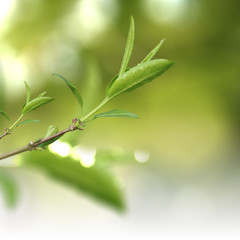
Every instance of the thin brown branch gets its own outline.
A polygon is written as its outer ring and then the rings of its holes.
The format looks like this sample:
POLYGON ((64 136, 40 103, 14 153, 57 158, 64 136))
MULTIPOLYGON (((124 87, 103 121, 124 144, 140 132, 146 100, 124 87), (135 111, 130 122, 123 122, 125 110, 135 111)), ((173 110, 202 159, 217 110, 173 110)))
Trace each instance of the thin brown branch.
POLYGON ((10 134, 11 134, 11 130, 7 128, 3 131, 5 132, 1 135, 0 136, 0 140, 4 137, 10 134))
POLYGON ((7 158, 27 151, 31 151, 36 150, 40 148, 44 148, 46 146, 50 144, 55 141, 61 137, 65 134, 76 130, 84 130, 78 126, 81 126, 81 122, 80 124, 77 119, 73 119, 73 123, 67 128, 57 133, 43 139, 33 142, 31 142, 25 146, 10 152, 0 155, 0 160, 6 159, 7 158), (44 145, 45 143, 45 146, 44 145))

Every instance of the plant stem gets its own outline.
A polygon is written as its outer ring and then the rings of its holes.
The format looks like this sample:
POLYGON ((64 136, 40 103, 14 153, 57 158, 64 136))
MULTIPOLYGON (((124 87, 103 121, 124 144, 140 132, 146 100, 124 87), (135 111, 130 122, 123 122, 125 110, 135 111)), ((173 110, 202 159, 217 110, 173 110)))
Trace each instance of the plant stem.
POLYGON ((19 118, 13 123, 11 127, 9 127, 9 130, 12 130, 20 121, 24 116, 24 114, 21 114, 19 118))
POLYGON ((28 151, 36 150, 42 144, 50 141, 56 139, 56 140, 61 137, 65 134, 72 131, 79 130, 84 130, 78 127, 80 126, 75 126, 75 123, 74 123, 67 128, 59 132, 48 137, 35 142, 31 142, 25 146, 15 150, 7 153, 5 154, 0 155, 0 160, 2 160, 9 157, 22 153, 28 151))
POLYGON ((106 97, 98 106, 86 115, 80 120, 83 122, 86 120, 95 113, 107 103, 110 99, 106 97))
POLYGON ((8 153, 0 155, 0 160, 2 160, 9 157, 19 154, 23 152, 28 151, 30 150, 30 146, 32 145, 29 144, 25 146, 21 148, 20 148, 8 153))
POLYGON ((7 127, 4 131, 4 133, 0 136, 0 140, 4 137, 10 134, 10 131, 7 127))
POLYGON ((1 135, 0 136, 0 140, 4 137, 5 137, 10 134, 11 134, 12 129, 15 127, 16 127, 16 126, 24 116, 24 114, 21 114, 19 118, 13 123, 11 127, 5 129, 3 134, 1 135))
MULTIPOLYGON (((76 122, 76 118, 75 120, 74 118, 72 125, 71 125, 67 128, 55 134, 36 142, 31 142, 27 145, 23 147, 10 152, 5 154, 0 155, 0 160, 19 154, 24 152, 29 151, 35 150, 43 144, 47 142, 53 142, 59 138, 63 136, 65 134, 71 131, 80 130, 84 130, 78 127, 80 126, 75 126, 76 122)), ((79 121, 82 123, 90 117, 106 104, 107 102, 111 100, 111 98, 106 97, 98 106, 86 115, 79 121)), ((25 115, 21 115, 16 121, 8 130, 11 131, 20 121, 23 117, 25 115)), ((4 135, 0 136, 0 139, 6 135, 7 134, 2 134, 4 135)))

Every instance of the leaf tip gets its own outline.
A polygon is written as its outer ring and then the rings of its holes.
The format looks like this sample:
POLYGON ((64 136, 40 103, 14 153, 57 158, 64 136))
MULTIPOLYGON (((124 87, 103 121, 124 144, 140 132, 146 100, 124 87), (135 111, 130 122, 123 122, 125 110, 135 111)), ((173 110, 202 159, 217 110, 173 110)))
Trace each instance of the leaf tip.
POLYGON ((130 17, 130 23, 134 25, 134 18, 132 14, 130 17))
POLYGON ((160 42, 164 43, 166 41, 166 37, 164 37, 160 42))
POLYGON ((27 104, 30 100, 31 96, 31 91, 29 86, 25 80, 24 82, 26 89, 27 95, 26 102, 27 104))
POLYGON ((175 61, 173 61, 169 60, 169 63, 170 67, 175 64, 175 61))
POLYGON ((164 38, 160 40, 159 45, 159 49, 157 50, 159 50, 166 40, 166 38, 164 38))

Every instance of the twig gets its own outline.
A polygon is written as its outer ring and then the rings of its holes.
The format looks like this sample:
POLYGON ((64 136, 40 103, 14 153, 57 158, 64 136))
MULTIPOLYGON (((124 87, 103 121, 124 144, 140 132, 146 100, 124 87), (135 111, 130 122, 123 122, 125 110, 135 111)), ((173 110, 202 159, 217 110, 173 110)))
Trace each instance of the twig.
POLYGON ((5 132, 1 135, 0 136, 0 140, 4 137, 10 134, 11 134, 11 130, 8 128, 7 128, 3 131, 5 132))
POLYGON ((33 142, 32 141, 28 144, 25 146, 10 152, 0 155, 0 160, 22 153, 27 151, 31 151, 36 150, 44 145, 44 143, 50 143, 45 145, 48 145, 55 141, 61 137, 65 134, 72 131, 79 130, 83 130, 83 129, 79 127, 83 125, 82 124, 78 119, 74 118, 71 125, 67 128, 57 133, 43 139, 33 142))

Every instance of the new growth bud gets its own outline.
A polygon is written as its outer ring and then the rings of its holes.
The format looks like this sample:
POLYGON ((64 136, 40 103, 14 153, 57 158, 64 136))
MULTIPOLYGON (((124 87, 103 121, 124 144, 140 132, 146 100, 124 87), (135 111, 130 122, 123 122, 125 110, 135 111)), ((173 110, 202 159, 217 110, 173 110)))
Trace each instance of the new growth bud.
POLYGON ((72 121, 71 130, 79 129, 80 130, 84 130, 78 127, 80 126, 83 126, 82 121, 81 123, 80 119, 74 118, 72 121))
POLYGON ((58 133, 58 128, 53 125, 50 125, 48 128, 48 129, 44 137, 45 138, 46 138, 57 133, 58 133))

